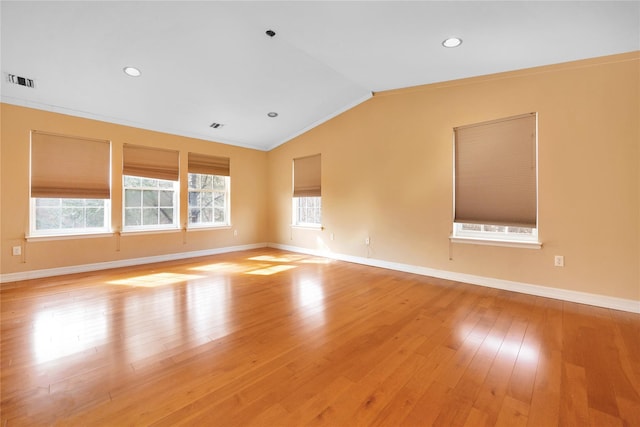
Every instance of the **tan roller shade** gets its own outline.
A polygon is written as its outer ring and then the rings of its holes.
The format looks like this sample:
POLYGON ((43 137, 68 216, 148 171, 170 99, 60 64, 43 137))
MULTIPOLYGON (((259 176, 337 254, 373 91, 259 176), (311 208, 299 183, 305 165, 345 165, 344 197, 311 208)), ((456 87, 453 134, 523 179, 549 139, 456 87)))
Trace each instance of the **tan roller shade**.
POLYGON ((127 175, 175 181, 179 180, 179 152, 175 150, 171 150, 128 144, 123 145, 123 175, 127 175))
POLYGON ((77 198, 110 199, 110 141, 98 140, 52 134, 38 131, 33 131, 31 135, 31 197, 44 198, 77 198))
POLYGON ((529 227, 537 227, 536 113, 532 113, 499 120, 455 128, 455 222, 488 224, 529 227))
POLYGON ((293 197, 317 197, 321 196, 321 158, 320 153, 316 155, 294 159, 294 180, 293 197))
POLYGON ((191 173, 205 174, 223 176, 230 176, 230 158, 213 156, 189 152, 188 157, 188 172, 191 173))

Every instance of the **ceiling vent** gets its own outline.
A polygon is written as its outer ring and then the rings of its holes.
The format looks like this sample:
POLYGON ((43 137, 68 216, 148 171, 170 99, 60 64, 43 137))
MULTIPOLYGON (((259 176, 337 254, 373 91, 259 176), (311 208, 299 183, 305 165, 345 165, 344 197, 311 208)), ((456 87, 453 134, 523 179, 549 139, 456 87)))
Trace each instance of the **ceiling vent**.
POLYGON ((223 127, 225 125, 218 123, 215 122, 210 125, 211 128, 216 129, 223 127))
POLYGON ((7 78, 8 82, 14 84, 31 88, 35 88, 35 81, 32 79, 15 75, 13 74, 7 74, 7 78))

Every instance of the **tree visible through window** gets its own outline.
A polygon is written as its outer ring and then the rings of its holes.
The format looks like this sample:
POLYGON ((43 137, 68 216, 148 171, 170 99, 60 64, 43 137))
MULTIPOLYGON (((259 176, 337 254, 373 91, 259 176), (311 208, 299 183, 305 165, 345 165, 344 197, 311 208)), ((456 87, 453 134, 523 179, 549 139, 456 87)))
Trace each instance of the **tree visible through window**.
POLYGON ((34 198, 32 202, 33 215, 32 216, 35 220, 35 234, 41 233, 46 234, 64 234, 78 232, 101 232, 106 230, 109 215, 108 208, 108 201, 104 199, 47 198, 34 198))
POLYGON ((173 181, 124 175, 123 179, 124 191, 124 228, 164 228, 176 226, 177 222, 177 182, 173 181))
POLYGON ((189 191, 188 202, 189 225, 229 225, 229 176, 224 176, 207 174, 189 173, 188 178, 188 187, 189 191))
POLYGON ((321 225, 321 213, 322 209, 321 202, 321 197, 296 197, 294 200, 294 206, 295 212, 294 217, 297 225, 321 225))

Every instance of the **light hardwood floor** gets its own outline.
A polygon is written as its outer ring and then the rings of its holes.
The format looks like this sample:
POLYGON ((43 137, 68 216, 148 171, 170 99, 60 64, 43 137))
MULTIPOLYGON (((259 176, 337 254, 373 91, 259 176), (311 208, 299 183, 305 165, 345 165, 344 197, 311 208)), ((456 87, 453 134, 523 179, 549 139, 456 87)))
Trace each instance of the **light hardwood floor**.
POLYGON ((105 426, 305 426, 424 426, 428 425, 581 426, 640 426, 640 315, 552 300, 269 249, 261 249, 178 262, 5 284, 1 292, 1 409, 2 427, 52 425, 105 426))

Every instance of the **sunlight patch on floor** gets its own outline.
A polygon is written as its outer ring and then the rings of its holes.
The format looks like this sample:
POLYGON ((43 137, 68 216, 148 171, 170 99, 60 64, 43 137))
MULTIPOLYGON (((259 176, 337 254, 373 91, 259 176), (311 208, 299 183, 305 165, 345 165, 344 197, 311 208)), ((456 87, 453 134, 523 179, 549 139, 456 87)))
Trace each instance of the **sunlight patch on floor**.
POLYGON ((297 266, 289 265, 276 265, 258 269, 249 271, 245 274, 258 275, 270 275, 295 268, 297 266))
POLYGON ((107 282, 108 284, 142 287, 151 287, 162 286, 202 278, 205 276, 171 273, 157 273, 107 282))
POLYGON ((286 263, 297 262, 307 257, 306 255, 301 255, 290 254, 286 255, 277 256, 269 255, 262 255, 249 258, 249 260, 257 261, 278 262, 284 262, 286 263))
POLYGON ((246 270, 246 266, 234 263, 224 262, 209 264, 201 266, 191 268, 190 270, 207 272, 214 271, 237 272, 246 270))

